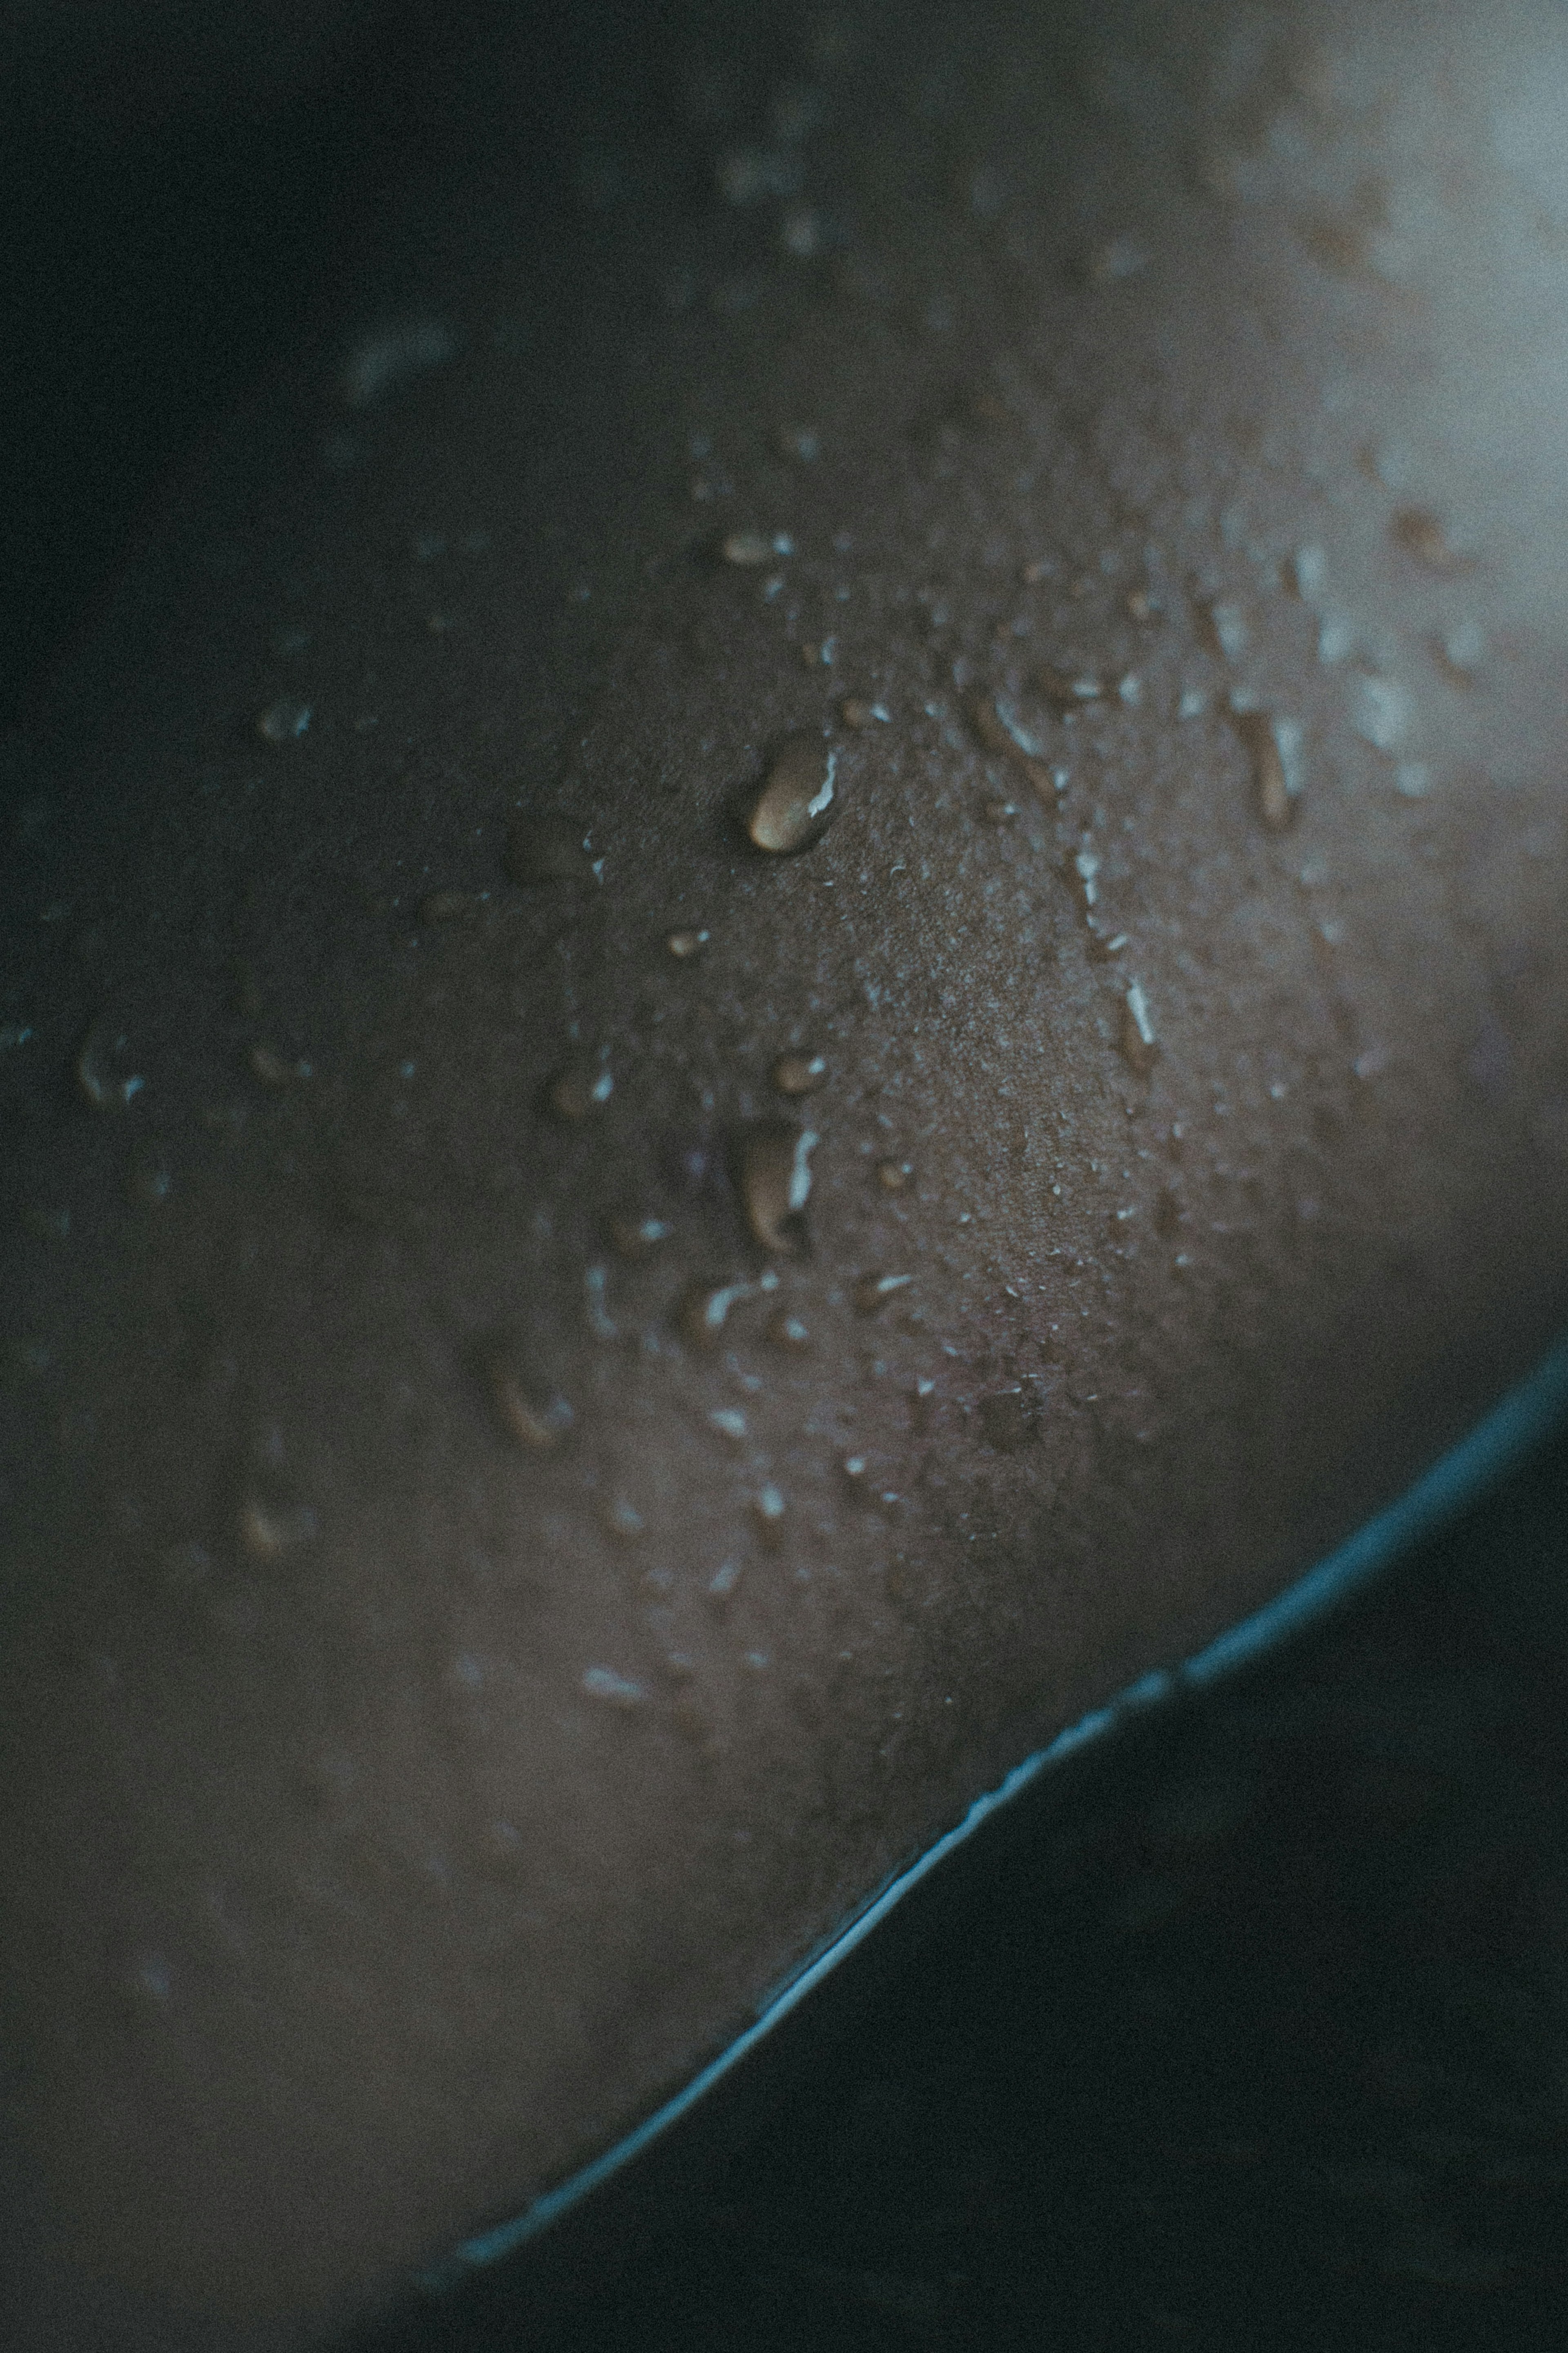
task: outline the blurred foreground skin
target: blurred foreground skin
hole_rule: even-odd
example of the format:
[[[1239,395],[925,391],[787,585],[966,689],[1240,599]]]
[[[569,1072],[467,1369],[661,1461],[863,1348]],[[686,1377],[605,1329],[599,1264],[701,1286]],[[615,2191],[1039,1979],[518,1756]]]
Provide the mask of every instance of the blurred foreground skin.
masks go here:
[[[1524,1370],[1562,1322],[1567,1282],[1563,804],[1568,47],[1545,10],[865,9],[851,24],[673,11],[608,44],[574,118],[529,121],[525,45],[491,27],[453,112],[454,177],[349,276],[336,351],[299,351],[210,453],[8,776],[16,811],[4,890],[5,1619],[0,1679],[7,2293],[26,2346],[309,2345],[609,2144],[728,2041],[801,1957],[1037,1739],[1256,1606],[1397,1491]],[[547,214],[519,192],[522,153],[559,166]]]

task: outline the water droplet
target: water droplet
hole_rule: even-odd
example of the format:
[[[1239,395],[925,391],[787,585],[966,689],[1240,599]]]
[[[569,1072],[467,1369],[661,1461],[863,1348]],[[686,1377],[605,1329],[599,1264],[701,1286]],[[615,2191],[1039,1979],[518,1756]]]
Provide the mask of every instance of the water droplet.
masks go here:
[[[306,1060],[288,1061],[272,1048],[259,1042],[250,1050],[247,1060],[253,1074],[269,1087],[283,1088],[297,1081],[309,1080],[313,1074],[312,1066]]]
[[[761,790],[752,799],[746,821],[747,835],[756,848],[774,855],[800,852],[818,840],[836,812],[834,782],[837,756],[817,735],[803,732],[786,737],[776,751]]]
[[[1397,545],[1423,567],[1448,577],[1469,568],[1469,560],[1452,549],[1440,519],[1430,510],[1413,506],[1399,509],[1390,521],[1390,532]]]
[[[979,1414],[985,1441],[999,1452],[1014,1452],[1038,1436],[1043,1409],[1037,1393],[1019,1386],[982,1397],[979,1403]]]
[[[428,894],[422,902],[419,913],[421,921],[428,925],[476,920],[482,911],[489,894],[457,889],[443,889]]]
[[[606,1301],[607,1271],[603,1264],[592,1263],[585,1267],[584,1276],[584,1295],[589,1326],[595,1336],[604,1341],[614,1341],[617,1336],[617,1328],[608,1312]]]
[[[1354,1075],[1361,1081],[1369,1081],[1382,1074],[1388,1066],[1390,1057],[1386,1048],[1379,1044],[1373,1044],[1356,1056],[1352,1064]]]
[[[1233,713],[1237,726],[1252,757],[1257,807],[1264,823],[1271,831],[1283,832],[1293,824],[1299,809],[1302,783],[1300,762],[1300,729],[1296,723],[1258,711]]]
[[[1226,661],[1238,661],[1247,649],[1250,633],[1246,617],[1238,606],[1226,601],[1215,601],[1207,607],[1207,620],[1214,647]]]
[[[1036,672],[1035,682],[1047,702],[1059,712],[1069,712],[1103,698],[1103,685],[1098,676],[1086,670],[1072,670],[1046,667]]]
[[[733,1306],[753,1296],[758,1286],[743,1281],[717,1285],[703,1283],[694,1285],[682,1296],[678,1319],[681,1333],[691,1345],[704,1348],[715,1348],[721,1340],[728,1315]]]
[[[1402,762],[1396,769],[1394,781],[1396,788],[1404,797],[1421,798],[1426,797],[1431,790],[1432,777],[1430,767],[1425,762]]]
[[[1126,990],[1123,1000],[1119,1041],[1120,1052],[1131,1070],[1140,1076],[1147,1076],[1160,1051],[1143,990],[1135,981]]]
[[[743,1140],[741,1155],[741,1195],[753,1237],[770,1252],[798,1255],[805,1244],[804,1213],[812,1189],[809,1156],[819,1139],[814,1132],[771,1121],[753,1128]]]
[[[437,319],[422,319],[389,327],[365,337],[354,348],[343,364],[339,380],[340,396],[346,406],[363,408],[416,375],[445,364],[453,354],[456,347],[451,330]]]
[[[641,1704],[645,1695],[643,1687],[636,1682],[621,1676],[607,1667],[591,1665],[582,1675],[582,1689],[587,1696],[622,1709],[630,1709]]]
[[[282,744],[300,739],[308,729],[312,714],[312,706],[289,699],[279,699],[268,706],[259,713],[257,722],[258,732],[265,741],[277,744]]]
[[[794,542],[784,533],[765,534],[756,530],[741,529],[725,535],[720,544],[720,554],[725,564],[742,568],[761,567],[775,556],[788,556],[794,554]]]
[[[913,1164],[897,1162],[885,1158],[877,1165],[878,1182],[883,1190],[889,1193],[900,1193],[907,1189],[913,1177]]]
[[[1457,623],[1444,634],[1439,645],[1438,657],[1441,665],[1455,683],[1468,686],[1474,683],[1476,674],[1484,661],[1486,651],[1485,637],[1480,626],[1472,618]]]
[[[1076,895],[1084,913],[1090,913],[1097,906],[1099,898],[1098,877],[1102,862],[1089,838],[1086,837],[1073,859],[1072,867]]]
[[[239,1516],[239,1538],[246,1551],[256,1559],[272,1560],[314,1539],[317,1532],[316,1514],[307,1506],[282,1507],[270,1505],[254,1493],[245,1500]]]
[[[624,1499],[616,1499],[605,1506],[603,1518],[606,1532],[620,1540],[630,1541],[639,1538],[645,1532],[645,1520],[631,1504]]]
[[[1004,697],[981,691],[966,698],[964,708],[972,728],[982,747],[993,754],[1034,763],[1044,759],[1045,747],[1038,738],[1022,723],[1012,705]]]
[[[144,1089],[145,1080],[122,1068],[129,1050],[129,1039],[100,1024],[91,1029],[79,1053],[75,1066],[79,1084],[85,1098],[96,1110],[114,1110],[128,1107]]]
[[[858,697],[847,697],[839,705],[840,717],[844,725],[853,730],[862,730],[875,723],[890,723],[890,715],[883,704]]]
[[[159,1206],[168,1198],[174,1181],[172,1164],[166,1149],[158,1144],[148,1144],[142,1146],[132,1158],[127,1176],[128,1189],[132,1199],[151,1207]]]
[[[752,1499],[752,1511],[759,1536],[763,1543],[771,1546],[781,1542],[784,1535],[788,1508],[784,1495],[776,1485],[769,1482],[763,1486]]]
[[[740,1581],[742,1571],[740,1563],[731,1558],[722,1563],[708,1584],[707,1592],[711,1602],[721,1606],[729,1600]]]
[[[853,1286],[852,1300],[857,1312],[868,1315],[878,1314],[895,1294],[912,1282],[913,1275],[874,1271],[859,1278]]]
[[[709,941],[710,934],[707,930],[683,929],[670,933],[667,939],[667,946],[669,953],[679,960],[688,959],[696,955]]]
[[[561,1072],[552,1081],[547,1092],[548,1107],[558,1119],[570,1124],[581,1123],[610,1099],[614,1084],[611,1072],[574,1067]]]
[[[812,462],[820,455],[820,438],[816,429],[807,426],[799,425],[781,428],[775,438],[775,446],[780,455],[787,459],[802,462]]]
[[[1405,692],[1396,681],[1373,674],[1363,674],[1356,681],[1352,723],[1362,738],[1382,752],[1392,752],[1402,740],[1407,725],[1408,711]]]
[[[32,1027],[19,1024],[0,1024],[0,1053],[9,1052],[30,1040],[35,1034]]]
[[[808,1328],[798,1316],[781,1309],[771,1318],[767,1327],[766,1336],[773,1345],[788,1352],[799,1353],[810,1345],[810,1337]]]
[[[826,1063],[822,1056],[790,1053],[778,1057],[770,1073],[774,1089],[787,1096],[797,1097],[814,1092],[826,1077]]]
[[[1319,634],[1318,659],[1326,666],[1333,666],[1345,659],[1356,648],[1356,632],[1352,623],[1342,616],[1330,616],[1323,622]]]
[[[1146,246],[1134,234],[1123,233],[1091,246],[1081,264],[1083,280],[1090,287],[1100,290],[1123,282],[1148,269],[1152,257]]]
[[[734,1409],[718,1409],[710,1412],[708,1419],[711,1427],[722,1436],[733,1441],[742,1440],[748,1432],[744,1414]]]
[[[832,636],[818,641],[802,642],[800,653],[804,664],[808,670],[826,666],[831,667],[836,662],[837,639]]]
[[[514,1356],[508,1349],[492,1350],[484,1366],[492,1399],[503,1429],[509,1436],[530,1451],[549,1452],[561,1449],[573,1428],[574,1417],[569,1402],[558,1393],[539,1394],[525,1383]]]
[[[1309,605],[1315,605],[1324,594],[1327,585],[1327,560],[1325,551],[1318,544],[1303,544],[1295,551],[1289,568],[1290,582],[1300,599]]]
[[[821,217],[814,206],[804,204],[795,204],[786,207],[780,223],[778,242],[782,250],[793,259],[805,260],[816,258],[823,249],[824,231]]]
[[[661,1243],[669,1238],[673,1229],[669,1223],[658,1218],[624,1215],[611,1218],[607,1229],[612,1245],[619,1254],[630,1260],[645,1259]]]

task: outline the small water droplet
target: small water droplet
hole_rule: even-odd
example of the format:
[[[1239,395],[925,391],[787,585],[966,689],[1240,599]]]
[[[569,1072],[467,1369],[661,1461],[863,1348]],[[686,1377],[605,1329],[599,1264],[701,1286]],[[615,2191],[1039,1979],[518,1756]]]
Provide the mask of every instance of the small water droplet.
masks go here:
[[[979,1401],[979,1415],[985,1441],[999,1452],[1014,1452],[1038,1437],[1042,1417],[1041,1400],[1037,1393],[1019,1386],[986,1395]]]
[[[547,1103],[552,1113],[563,1123],[579,1124],[609,1101],[615,1084],[610,1071],[574,1067],[558,1073],[547,1089]]]
[[[808,669],[833,665],[837,659],[837,638],[829,637],[821,640],[803,642],[800,649],[803,663]]]
[[[1467,619],[1455,625],[1445,633],[1439,643],[1438,658],[1442,666],[1455,683],[1466,686],[1473,685],[1476,674],[1484,661],[1486,651],[1485,637],[1479,624],[1473,619]]]
[[[281,1089],[298,1081],[309,1080],[313,1074],[312,1066],[305,1060],[288,1061],[272,1048],[260,1042],[250,1050],[247,1059],[252,1073],[266,1085]]]
[[[1423,762],[1409,761],[1401,763],[1396,769],[1394,780],[1397,791],[1406,798],[1424,798],[1430,793],[1432,783],[1432,774],[1429,765]]]
[[[1297,548],[1290,562],[1289,574],[1291,586],[1301,600],[1310,606],[1316,604],[1325,592],[1327,585],[1327,560],[1325,552],[1321,545],[1307,543]]]
[[[781,428],[775,438],[775,447],[779,454],[787,459],[802,462],[813,462],[820,454],[820,438],[816,429],[808,426],[797,425]]]
[[[847,697],[839,705],[839,715],[844,725],[853,730],[863,730],[876,723],[890,723],[890,714],[882,703],[858,697]]]
[[[0,1025],[0,1054],[11,1051],[30,1040],[35,1034],[31,1026],[17,1024]]]
[[[788,1352],[799,1353],[810,1345],[809,1330],[799,1317],[782,1309],[771,1318],[767,1327],[766,1336],[773,1345]]]
[[[618,1336],[617,1328],[608,1312],[606,1297],[607,1270],[603,1264],[592,1263],[584,1268],[584,1296],[589,1327],[596,1338],[612,1342]]]
[[[729,1314],[735,1305],[752,1296],[758,1286],[743,1281],[720,1284],[700,1283],[691,1287],[683,1296],[677,1317],[680,1331],[691,1345],[704,1348],[715,1348],[721,1340]]]
[[[907,1189],[913,1178],[913,1168],[910,1163],[884,1159],[877,1164],[877,1180],[884,1191],[896,1194]]]
[[[797,1053],[784,1054],[775,1060],[771,1072],[772,1083],[778,1092],[791,1097],[798,1097],[812,1092],[822,1084],[826,1075],[826,1064],[823,1056]]]
[[[641,1704],[645,1695],[642,1685],[603,1666],[590,1666],[582,1676],[582,1688],[587,1696],[621,1709],[630,1709]]]
[[[873,1271],[859,1278],[854,1284],[851,1296],[857,1312],[868,1315],[878,1314],[895,1294],[912,1282],[913,1275]]]
[[[1032,763],[1044,760],[1045,747],[1038,738],[1022,723],[1010,702],[1005,697],[978,691],[966,698],[964,708],[972,728],[982,747],[993,754]]]
[[[172,1163],[165,1148],[154,1143],[142,1145],[132,1158],[127,1176],[128,1189],[132,1199],[151,1207],[159,1206],[167,1199],[173,1188],[174,1179]]]
[[[824,230],[821,216],[812,206],[795,203],[786,207],[780,223],[779,246],[784,253],[795,259],[813,259],[823,250]]]
[[[837,755],[817,734],[803,732],[787,736],[777,749],[760,791],[751,800],[746,820],[747,836],[757,849],[773,854],[793,854],[816,844],[835,814],[835,774]]]
[[[257,722],[258,732],[264,740],[276,744],[282,744],[296,741],[307,732],[312,714],[312,706],[285,698],[273,702],[259,713]]]
[[[101,1024],[94,1026],[79,1050],[75,1067],[80,1092],[96,1110],[115,1110],[128,1107],[144,1089],[145,1080],[123,1068],[129,1050],[129,1039]]]
[[[1090,671],[1044,667],[1035,673],[1035,683],[1047,702],[1058,712],[1071,712],[1102,698],[1104,690],[1100,679]]]
[[[1076,895],[1084,913],[1089,915],[1097,907],[1099,897],[1098,878],[1102,862],[1089,838],[1086,836],[1072,860],[1072,872]]]
[[[1298,813],[1302,786],[1300,760],[1300,731],[1297,723],[1259,712],[1234,712],[1235,723],[1251,755],[1257,807],[1264,823],[1271,831],[1283,832],[1292,825]]]
[[[581,828],[563,819],[526,818],[516,820],[508,829],[504,858],[505,871],[513,882],[525,887],[588,881],[593,873]]]
[[[272,1560],[313,1540],[317,1532],[316,1515],[308,1506],[275,1507],[253,1493],[242,1504],[239,1520],[239,1538],[246,1551],[256,1559]]]
[[[624,1499],[616,1499],[606,1505],[603,1514],[603,1520],[607,1533],[620,1540],[630,1541],[639,1538],[645,1532],[645,1520],[631,1504]]]
[[[1358,733],[1376,749],[1387,753],[1394,750],[1405,735],[1408,716],[1406,698],[1397,681],[1366,672],[1358,678],[1354,691],[1352,723]]]
[[[1207,616],[1210,633],[1215,649],[1228,662],[1237,662],[1246,652],[1249,644],[1250,633],[1246,617],[1238,606],[1226,601],[1215,601],[1207,607]]]
[[[558,1451],[569,1435],[574,1419],[569,1402],[557,1392],[538,1393],[526,1382],[511,1351],[499,1348],[490,1353],[484,1367],[494,1406],[505,1433],[531,1452]]]
[[[734,1409],[718,1409],[710,1412],[708,1419],[711,1427],[723,1437],[734,1441],[743,1440],[748,1431],[744,1414]]]
[[[707,930],[683,929],[669,933],[666,942],[668,952],[679,960],[685,960],[693,956],[709,942],[710,934]]]
[[[1442,575],[1449,576],[1469,568],[1469,562],[1450,545],[1441,521],[1431,510],[1412,506],[1399,509],[1390,521],[1390,533],[1398,546],[1423,567]]]
[[[1138,237],[1130,233],[1123,233],[1093,245],[1084,257],[1080,271],[1087,285],[1099,290],[1121,283],[1149,269],[1152,258],[1149,249]]]
[[[1374,1044],[1357,1055],[1352,1064],[1354,1075],[1361,1081],[1369,1081],[1382,1074],[1388,1066],[1390,1057],[1386,1048],[1379,1044]]]
[[[794,544],[788,534],[779,533],[769,535],[755,530],[742,529],[726,534],[720,543],[720,554],[725,564],[742,568],[761,567],[774,557],[793,555]]]
[[[1131,1070],[1140,1076],[1147,1076],[1160,1051],[1144,993],[1140,984],[1134,982],[1126,990],[1123,1000],[1119,1041],[1120,1052]]]
[[[421,921],[428,925],[473,921],[482,913],[488,893],[455,889],[443,889],[428,894],[422,902],[419,912]]]
[[[771,1546],[782,1542],[788,1511],[786,1500],[782,1491],[773,1483],[768,1482],[763,1486],[752,1499],[752,1510],[758,1535],[763,1543]]]
[[[708,1584],[707,1592],[711,1602],[721,1606],[731,1597],[740,1580],[742,1573],[741,1564],[732,1558],[722,1563]]]
[[[608,1233],[612,1245],[619,1254],[630,1260],[639,1260],[647,1257],[672,1234],[673,1229],[668,1222],[657,1218],[625,1215],[612,1218],[608,1223]]]
[[[797,1255],[805,1246],[804,1215],[811,1191],[810,1155],[819,1139],[811,1130],[797,1130],[784,1122],[762,1124],[746,1134],[741,1149],[740,1191],[752,1236],[770,1252]]]

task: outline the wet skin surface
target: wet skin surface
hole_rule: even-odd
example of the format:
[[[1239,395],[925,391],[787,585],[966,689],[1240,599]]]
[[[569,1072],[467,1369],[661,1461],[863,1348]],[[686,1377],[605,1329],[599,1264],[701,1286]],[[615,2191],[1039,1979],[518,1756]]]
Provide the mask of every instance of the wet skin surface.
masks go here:
[[[35,2338],[166,2342],[182,2309],[198,2345],[303,2342],[609,2142],[738,2029],[759,1997],[1033,1739],[1249,1609],[1394,1493],[1532,1361],[1563,1306],[1561,325],[1568,268],[1552,130],[1564,62],[1543,18],[1426,13],[1312,11],[1270,26],[996,14],[864,21],[849,47],[649,24],[584,117],[536,127],[563,197],[545,220],[515,193],[521,65],[490,42],[454,109],[462,167],[342,284],[332,339],[299,353],[216,445],[26,752],[5,931],[6,1262],[5,1771],[10,2144]],[[758,805],[782,751],[800,782]]]

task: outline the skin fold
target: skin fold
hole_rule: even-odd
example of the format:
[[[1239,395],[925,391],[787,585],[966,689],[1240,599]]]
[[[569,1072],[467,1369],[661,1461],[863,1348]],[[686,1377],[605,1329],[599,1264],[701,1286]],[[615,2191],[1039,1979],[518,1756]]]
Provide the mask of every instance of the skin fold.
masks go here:
[[[554,82],[513,16],[484,22],[447,100],[448,166],[390,213],[375,248],[324,262],[320,330],[205,448],[36,727],[6,747],[0,1082],[4,1103],[0,1974],[9,2296],[26,2346],[309,2346],[608,2145],[725,2044],[792,1968],[1037,1740],[1258,1605],[1402,1487],[1527,1369],[1563,1319],[1568,1085],[1563,931],[1568,38],[1550,10],[1430,6],[1009,6],[793,17],[721,7],[584,19]]]

